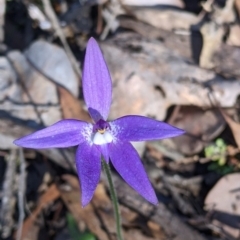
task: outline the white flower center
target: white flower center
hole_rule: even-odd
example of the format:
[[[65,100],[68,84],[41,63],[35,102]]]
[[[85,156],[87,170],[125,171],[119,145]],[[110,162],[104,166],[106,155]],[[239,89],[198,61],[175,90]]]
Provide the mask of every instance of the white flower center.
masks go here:
[[[102,131],[97,131],[93,136],[93,143],[97,145],[103,145],[109,143],[113,141],[113,137],[111,133],[110,132],[106,130],[107,131],[101,132]]]

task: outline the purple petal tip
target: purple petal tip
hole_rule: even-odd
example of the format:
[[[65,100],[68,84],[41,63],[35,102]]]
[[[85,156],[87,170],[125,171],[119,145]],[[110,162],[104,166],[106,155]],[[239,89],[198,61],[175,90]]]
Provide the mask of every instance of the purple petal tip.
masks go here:
[[[182,129],[177,129],[176,134],[176,136],[178,136],[182,135],[186,133],[186,131]]]
[[[94,44],[98,45],[98,44],[94,37],[90,37],[90,39],[88,41],[88,45],[91,44],[89,45]]]
[[[25,146],[24,141],[25,143],[24,138],[24,137],[17,139],[13,141],[13,145],[14,144],[20,147],[24,147]]]
[[[177,128],[166,123],[149,118],[141,116],[133,115],[129,115],[117,119],[110,123],[114,127],[118,128],[121,130],[117,133],[117,137],[122,140],[129,141],[139,141],[158,140],[166,138],[175,137],[184,134],[185,132],[184,130]]]
[[[155,192],[149,179],[145,171],[138,154],[131,144],[126,142],[120,142],[118,143],[109,145],[109,153],[111,161],[114,167],[125,181],[136,191],[143,197],[152,204],[156,205],[158,202]]]
[[[67,120],[62,120],[48,127],[18,139],[13,142],[15,144],[22,147],[29,148],[41,149],[50,148],[63,148],[77,145],[84,141],[85,141],[85,137],[81,130],[84,128],[88,127],[88,123],[81,121],[73,119],[65,119]]]
[[[95,122],[101,118],[105,120],[107,119],[110,108],[111,102],[112,87],[112,83],[109,71],[101,50],[96,40],[92,36],[89,40],[87,45],[85,58],[83,68],[83,78],[82,76],[83,92],[85,102],[89,110],[91,116]]]

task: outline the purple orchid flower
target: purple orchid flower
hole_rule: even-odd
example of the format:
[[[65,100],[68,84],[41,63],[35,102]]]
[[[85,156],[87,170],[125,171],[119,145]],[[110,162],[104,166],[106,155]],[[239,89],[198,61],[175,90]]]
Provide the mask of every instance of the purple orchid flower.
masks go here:
[[[72,119],[61,120],[51,126],[21,138],[14,141],[15,144],[22,147],[39,149],[48,148],[64,148],[78,145],[76,156],[76,166],[80,181],[82,196],[82,206],[86,206],[92,198],[95,190],[100,179],[101,167],[101,156],[103,156],[106,162],[111,161],[114,167],[125,181],[134,189],[147,200],[156,205],[158,201],[148,177],[144,169],[138,154],[131,144],[130,141],[141,141],[161,139],[181,135],[184,131],[163,122],[141,116],[131,115],[125,116],[109,122],[106,121],[110,110],[112,90],[112,83],[109,71],[97,42],[92,37],[87,44],[84,66],[82,82],[84,98],[90,115],[94,122],[93,124],[78,120]]]

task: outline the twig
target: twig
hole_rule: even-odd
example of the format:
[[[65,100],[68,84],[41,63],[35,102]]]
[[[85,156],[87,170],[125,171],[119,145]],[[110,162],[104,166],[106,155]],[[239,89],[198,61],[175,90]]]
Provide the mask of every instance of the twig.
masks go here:
[[[23,70],[19,68],[12,59],[11,57],[7,56],[7,59],[11,65],[11,66],[14,70],[16,74],[21,87],[28,98],[31,102],[35,112],[41,125],[44,125],[44,122],[42,118],[41,113],[38,108],[36,103],[35,102],[33,98],[29,92],[24,80],[25,80],[24,77],[23,72],[20,70]]]
[[[45,13],[51,22],[53,27],[55,30],[57,35],[61,41],[66,52],[69,58],[76,73],[80,78],[81,76],[81,72],[76,59],[71,50],[64,35],[62,31],[55,13],[53,9],[49,0],[42,0],[42,1],[44,8]]]
[[[206,14],[211,12],[212,10],[212,6],[214,2],[214,0],[207,0],[207,1],[201,4],[202,5],[202,9],[198,16],[199,21],[200,21],[204,18]]]
[[[117,31],[116,30],[120,25],[119,26],[119,21],[117,18],[118,15],[126,13],[125,12],[125,11],[122,7],[121,2],[118,1],[120,0],[111,0],[107,6],[102,10],[102,16],[104,19],[106,23],[106,25],[100,37],[101,40],[104,40],[107,36],[110,31],[113,32]]]
[[[20,168],[20,172],[18,188],[18,205],[19,211],[18,228],[16,240],[21,240],[22,235],[23,221],[25,217],[24,204],[24,199],[26,187],[25,188],[26,171],[25,173],[26,166],[25,159],[24,157],[22,148],[20,148],[19,151]]]
[[[97,23],[96,32],[98,35],[102,32],[103,26],[102,10],[102,6],[100,5],[98,5],[98,12]]]
[[[3,192],[1,210],[0,208],[1,235],[4,239],[10,236],[13,226],[14,222],[13,221],[13,212],[15,203],[14,192],[14,183],[16,170],[16,166],[17,150],[13,148],[10,152],[9,156],[7,158],[7,165],[3,186]]]

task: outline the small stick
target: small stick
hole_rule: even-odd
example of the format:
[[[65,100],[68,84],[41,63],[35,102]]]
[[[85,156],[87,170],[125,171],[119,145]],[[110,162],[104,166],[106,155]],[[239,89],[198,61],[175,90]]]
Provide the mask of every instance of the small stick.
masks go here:
[[[59,23],[55,13],[53,9],[49,0],[42,0],[43,6],[44,6],[44,10],[47,16],[51,22],[55,30],[57,35],[61,41],[66,52],[69,58],[76,73],[80,78],[81,76],[81,72],[78,64],[76,59],[71,50],[68,44],[65,36],[62,31]]]

